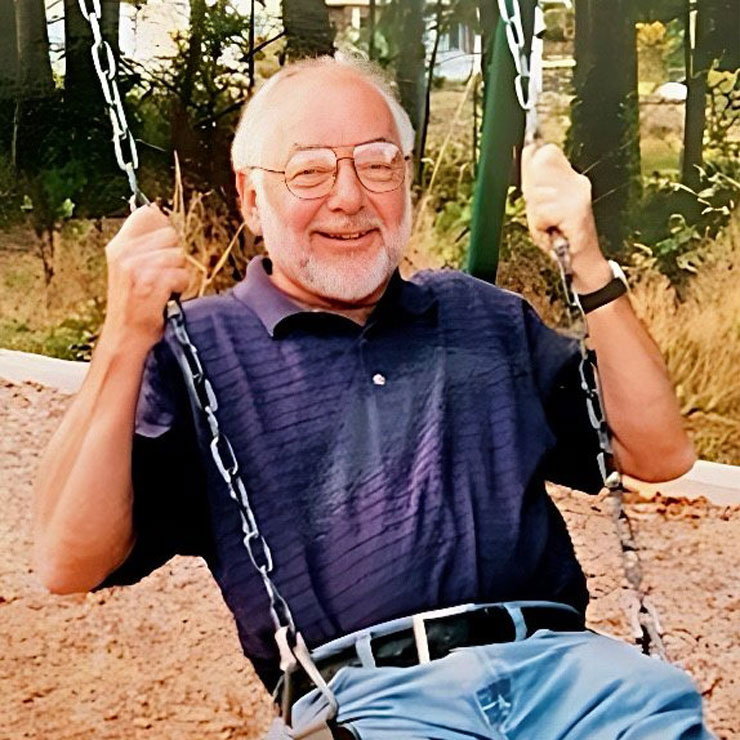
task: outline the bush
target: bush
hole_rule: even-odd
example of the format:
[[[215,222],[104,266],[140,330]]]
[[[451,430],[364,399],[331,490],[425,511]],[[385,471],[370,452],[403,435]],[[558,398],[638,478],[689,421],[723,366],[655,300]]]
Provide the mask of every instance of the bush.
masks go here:
[[[707,239],[716,238],[729,221],[731,213],[740,198],[740,165],[734,160],[717,159],[708,163],[701,173],[700,189],[695,191],[669,177],[657,175],[648,180],[636,225],[637,238],[643,246],[647,246],[656,260],[656,267],[674,283],[680,285],[687,279],[690,273],[695,273],[700,259],[699,247]]]

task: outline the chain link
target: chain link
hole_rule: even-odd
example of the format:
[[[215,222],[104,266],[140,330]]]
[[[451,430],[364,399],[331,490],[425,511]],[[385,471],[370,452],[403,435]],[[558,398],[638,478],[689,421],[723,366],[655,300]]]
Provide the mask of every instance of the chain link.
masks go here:
[[[276,630],[286,627],[290,635],[296,635],[295,623],[289,607],[271,577],[274,567],[272,552],[259,529],[246,487],[241,477],[238,463],[233,447],[221,430],[216,414],[218,407],[217,400],[211,384],[205,375],[198,351],[187,333],[182,309],[176,301],[170,301],[167,307],[167,317],[177,341],[177,358],[189,387],[189,394],[199,413],[205,420],[211,436],[209,447],[212,459],[226,486],[229,495],[238,505],[243,535],[243,543],[254,567],[261,577],[270,602],[270,614]]]
[[[221,430],[216,415],[218,404],[212,385],[206,376],[196,347],[188,335],[181,306],[176,297],[167,304],[166,318],[173,330],[177,343],[176,357],[180,365],[192,404],[205,420],[211,435],[210,452],[217,469],[223,478],[230,496],[238,506],[243,536],[243,543],[252,564],[260,576],[269,600],[269,612],[275,628],[276,639],[281,657],[281,667],[294,667],[299,663],[309,672],[316,672],[287,602],[281,594],[271,577],[274,567],[272,552],[260,531],[246,488],[239,473],[239,467],[233,447]],[[81,13],[90,25],[93,37],[92,58],[108,111],[113,132],[113,144],[117,163],[127,176],[132,195],[129,201],[132,212],[140,204],[149,204],[148,200],[138,186],[136,171],[139,162],[135,140],[129,128],[116,79],[117,69],[115,56],[109,43],[103,38],[100,26],[102,15],[100,0],[92,0],[92,5],[88,7],[86,0],[78,0]],[[319,689],[328,697],[330,709],[329,718],[336,714],[336,700],[319,675]]]
[[[586,346],[586,321],[572,290],[572,271],[568,241],[560,236],[553,235],[551,249],[557,261],[566,301],[571,332],[578,338],[581,355],[579,370],[581,386],[586,396],[586,403],[589,419],[599,441],[600,451],[597,455],[597,463],[604,485],[611,489],[620,486],[619,475],[613,469],[611,443],[595,372],[595,359]],[[526,129],[529,133],[527,138],[535,139],[538,121],[536,111],[537,96],[541,87],[538,80],[531,78],[532,74],[541,68],[541,59],[530,58],[527,52],[527,41],[523,27],[519,0],[497,0],[501,19],[505,25],[507,41],[516,72],[514,87],[518,102],[527,115]],[[540,7],[534,7],[531,50],[532,58],[536,54],[542,55],[542,44],[535,43],[535,35],[540,35],[544,26]]]
[[[135,139],[129,128],[116,78],[117,70],[115,55],[110,45],[103,37],[100,25],[102,14],[100,0],[93,0],[90,8],[86,0],[79,0],[80,11],[90,26],[94,38],[91,51],[94,65],[105,101],[113,130],[113,146],[117,164],[126,175],[132,196],[129,201],[132,211],[139,204],[149,204],[148,200],[139,188],[136,175],[139,162]]]
[[[500,16],[505,25],[506,38],[515,68],[516,74],[514,81],[514,89],[518,101],[523,110],[529,111],[533,104],[532,100],[529,95],[530,62],[527,50],[526,38],[522,23],[521,11],[518,0],[498,0],[498,4]]]
[[[567,309],[571,333],[578,339],[580,351],[579,380],[584,393],[588,417],[597,437],[600,449],[595,458],[604,486],[611,491],[616,513],[616,527],[620,542],[625,573],[635,596],[635,639],[645,652],[654,654],[665,660],[666,653],[662,638],[662,630],[657,612],[644,593],[640,558],[629,518],[623,507],[621,477],[614,464],[610,431],[605,417],[596,368],[596,355],[587,346],[587,321],[581,306],[575,297],[572,287],[572,267],[568,241],[560,235],[553,235],[551,250],[557,261]],[[526,45],[518,0],[498,0],[501,17],[506,26],[506,36],[517,75],[514,82],[514,88],[519,103],[526,115],[524,144],[536,142],[538,125],[536,105],[541,86],[541,57],[543,50],[540,36],[544,27],[539,4],[535,6],[530,60],[524,59]],[[528,94],[525,100],[522,94],[524,78],[528,78]],[[567,8],[571,2],[564,2]]]

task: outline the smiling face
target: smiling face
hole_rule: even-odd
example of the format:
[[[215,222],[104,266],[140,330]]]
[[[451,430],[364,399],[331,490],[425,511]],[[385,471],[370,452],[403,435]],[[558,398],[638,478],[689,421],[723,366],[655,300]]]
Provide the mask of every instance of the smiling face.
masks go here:
[[[402,147],[394,119],[384,99],[372,85],[350,70],[322,68],[305,70],[280,82],[271,92],[269,125],[258,166],[283,171],[294,150],[312,147],[331,147],[339,160],[336,178],[332,191],[320,198],[304,201],[289,191],[282,174],[254,171],[257,177],[237,173],[237,184],[246,221],[252,231],[263,235],[266,249],[273,263],[273,281],[288,294],[310,305],[329,306],[335,305],[360,306],[374,302],[382,293],[399,262],[410,233],[411,211],[408,170],[401,186],[389,192],[377,193],[367,191],[358,180],[351,158],[354,146],[373,141],[388,141]]]

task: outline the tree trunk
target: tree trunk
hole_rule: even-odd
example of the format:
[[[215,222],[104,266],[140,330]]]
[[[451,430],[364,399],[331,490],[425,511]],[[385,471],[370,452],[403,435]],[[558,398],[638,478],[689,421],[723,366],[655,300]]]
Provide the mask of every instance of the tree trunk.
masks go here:
[[[94,66],[92,56],[93,35],[89,24],[82,14],[78,0],[64,0],[65,92],[65,100],[71,108],[77,108],[102,110],[103,96]],[[117,59],[118,53],[118,31],[120,11],[120,0],[105,0],[101,3],[102,17],[99,21],[103,37],[110,45]],[[104,63],[107,57],[102,56]]]
[[[102,0],[101,6],[102,12],[102,31],[103,37],[108,41],[117,59],[120,52],[119,43],[120,11],[120,0]]]
[[[14,165],[14,124],[15,100],[17,93],[18,59],[16,37],[15,14],[14,0],[0,0],[0,158]]]
[[[699,19],[696,37],[696,46],[702,60],[701,64],[709,67],[716,61],[717,70],[733,72],[740,67],[740,3],[736,0],[702,0],[699,4],[701,18]]]
[[[65,102],[70,109],[77,111],[102,108],[100,87],[93,63],[91,51],[93,42],[92,32],[88,23],[82,14],[77,0],[64,0],[64,12]]]
[[[186,165],[196,160],[199,149],[198,138],[193,128],[190,109],[192,105],[196,78],[202,59],[204,26],[207,14],[207,8],[205,0],[190,0],[190,10],[189,37],[185,68],[178,96],[174,97],[172,104],[171,117],[172,147],[178,154],[181,164]]]
[[[25,99],[46,97],[52,94],[54,87],[49,51],[49,43],[45,11],[44,0],[15,0],[15,21],[17,37],[19,72],[18,82],[20,95]]]
[[[498,23],[500,16],[497,3],[486,0],[480,0],[479,5],[479,16],[481,28],[481,68],[484,82],[483,97],[485,97],[485,82],[489,66],[490,55],[492,52],[492,46],[495,36]]]
[[[368,55],[370,60],[374,60],[376,52],[375,47],[376,17],[376,0],[369,0],[368,23],[369,38]]]
[[[688,0],[685,18],[685,32],[684,36],[687,95],[685,106],[685,118],[682,160],[682,183],[695,190],[699,189],[700,181],[699,167],[703,165],[703,138],[706,121],[707,68],[711,62],[710,58],[703,59],[702,49],[692,45],[692,14],[696,11],[695,26],[695,37],[697,41],[703,36],[702,31],[704,12],[694,3]]]
[[[567,144],[571,161],[580,171],[587,171],[593,186],[594,213],[604,247],[609,254],[618,255],[630,230],[630,216],[641,194],[638,103],[637,98],[637,61],[634,19],[634,2],[630,0],[613,0],[607,3],[596,0],[579,0],[576,4],[576,21],[574,86],[576,95],[572,104],[572,121]]]
[[[4,109],[7,101],[14,100],[16,92],[16,85],[18,70],[18,58],[16,36],[15,11],[14,0],[0,0],[0,102]]]
[[[421,138],[424,112],[425,90],[425,70],[426,52],[423,41],[425,27],[424,18],[425,0],[400,0],[397,45],[399,52],[396,64],[396,75],[401,103],[408,114],[416,133],[415,157],[418,163],[421,150]]]
[[[255,69],[255,0],[251,0],[249,27],[249,46],[248,75],[249,79],[248,92],[251,95],[256,82]]]
[[[433,48],[431,54],[427,77],[422,125],[419,140],[419,154],[418,159],[417,182],[422,183],[424,168],[425,147],[428,133],[431,105],[431,93],[434,77],[434,72],[442,30],[442,13],[443,9],[442,0],[437,0],[437,6],[435,16],[435,38]]]
[[[335,30],[330,22],[328,8],[323,0],[283,0],[282,4],[283,16],[283,25],[287,39],[285,51],[285,57],[290,60],[300,58],[334,54],[334,43]]]

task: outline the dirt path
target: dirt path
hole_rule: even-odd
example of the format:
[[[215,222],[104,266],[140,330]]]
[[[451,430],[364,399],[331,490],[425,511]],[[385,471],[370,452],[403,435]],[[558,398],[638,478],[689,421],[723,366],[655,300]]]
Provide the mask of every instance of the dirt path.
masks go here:
[[[271,719],[271,703],[241,655],[233,623],[208,572],[199,561],[177,558],[137,586],[81,596],[53,597],[44,592],[30,569],[30,491],[38,454],[58,422],[69,398],[38,386],[0,381],[0,404],[3,432],[0,439],[0,668],[0,740],[113,740],[221,740],[258,738]],[[702,501],[660,500],[627,502],[644,560],[644,582],[660,615],[669,657],[691,671],[704,694],[710,725],[721,739],[740,738],[740,507],[715,507]],[[594,598],[588,612],[591,627],[630,639],[630,592],[624,577],[608,499],[556,491],[555,498],[566,516]]]

